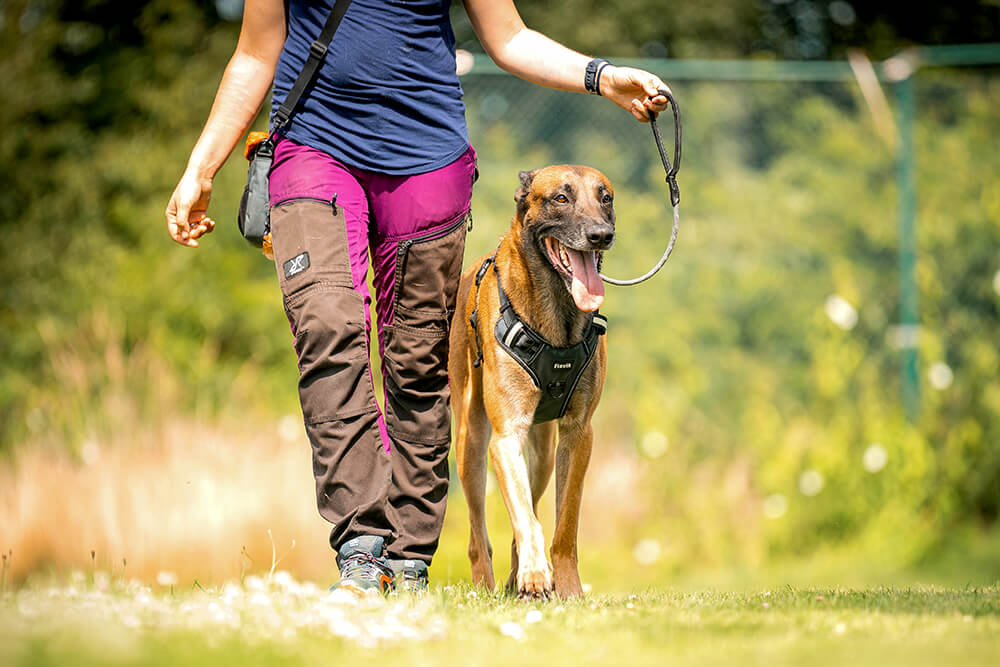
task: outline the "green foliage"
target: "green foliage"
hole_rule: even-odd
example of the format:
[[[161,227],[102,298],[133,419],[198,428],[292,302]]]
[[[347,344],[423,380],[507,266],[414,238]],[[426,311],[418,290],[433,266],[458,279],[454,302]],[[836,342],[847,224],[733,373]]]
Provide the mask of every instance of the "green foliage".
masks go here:
[[[852,85],[730,83],[674,85],[685,119],[680,240],[675,255],[656,279],[636,289],[608,288],[611,369],[598,423],[602,455],[640,464],[642,472],[617,491],[638,507],[617,529],[628,539],[655,538],[665,545],[660,565],[753,563],[834,545],[904,564],[931,553],[961,525],[993,525],[1000,507],[1000,276],[1000,190],[994,132],[1000,89],[995,76],[932,72],[919,74],[917,130],[922,369],[951,373],[948,383],[923,381],[921,421],[910,425],[901,415],[898,350],[893,346],[898,301],[895,167]],[[0,268],[0,451],[24,441],[73,448],[91,434],[192,414],[207,418],[222,412],[264,417],[296,411],[294,358],[271,265],[245,244],[232,223],[245,169],[236,156],[218,176],[212,210],[221,227],[194,252],[167,238],[162,210],[206,116],[237,32],[197,3],[88,3],[82,8],[22,1],[0,6],[0,56],[7,79],[0,156],[9,166],[0,196],[0,225],[6,250]],[[624,278],[641,272],[659,257],[669,228],[666,191],[648,130],[602,99],[543,90],[506,77],[483,75],[463,80],[482,177],[477,187],[467,263],[493,248],[509,222],[518,171],[554,162],[584,162],[605,170],[615,184],[619,239],[605,261],[607,273]],[[622,44],[657,39],[645,3],[624,3],[613,17],[603,8],[587,21],[557,21],[554,3],[521,7],[532,23],[576,45],[629,54]],[[730,13],[718,2],[671,9],[663,21],[702,40],[742,25],[743,4]],[[849,305],[843,329],[825,312],[834,294]],[[870,473],[862,463],[869,452],[884,452],[885,466]],[[642,445],[666,437],[666,456]],[[591,3],[573,2],[569,15],[587,15]],[[734,53],[753,36],[733,32]],[[603,29],[612,20],[627,31]]]
[[[76,440],[80,426],[58,389],[73,390],[53,361],[73,355],[86,366],[110,344],[120,345],[126,357],[136,350],[153,351],[184,389],[177,392],[173,409],[208,414],[230,405],[230,384],[248,365],[267,369],[257,391],[241,409],[269,410],[268,375],[287,383],[290,346],[277,333],[286,327],[269,262],[247,248],[233,225],[243,167],[236,158],[219,174],[213,210],[223,228],[198,252],[180,252],[165,233],[165,203],[209,110],[224,64],[235,44],[236,26],[218,24],[193,2],[97,3],[86,8],[56,8],[38,3],[9,3],[2,7],[0,56],[10,83],[0,115],[5,130],[0,149],[10,182],[0,190],[0,225],[8,250],[0,267],[0,320],[4,373],[0,386],[0,451],[26,436]],[[142,382],[126,391],[138,401],[162,406],[158,386]],[[94,320],[111,320],[114,340],[91,337]],[[293,409],[294,397],[278,394],[279,408]],[[82,399],[95,399],[98,388],[80,389]]]
[[[669,455],[646,462],[642,498],[657,510],[641,512],[633,538],[654,537],[665,545],[664,566],[681,568],[686,562],[753,563],[770,555],[812,552],[819,545],[848,544],[887,563],[909,563],[947,537],[956,519],[994,520],[1000,471],[996,415],[1000,295],[993,284],[1000,265],[995,249],[1000,241],[994,179],[998,162],[985,135],[1000,91],[992,78],[927,75],[921,81],[920,98],[943,101],[919,116],[920,284],[924,321],[920,349],[925,371],[944,363],[953,377],[946,387],[923,381],[924,409],[918,424],[907,423],[900,408],[899,351],[895,343],[899,296],[895,167],[890,149],[879,141],[860,97],[841,84],[696,84],[675,86],[685,119],[680,240],[675,255],[654,281],[633,289],[610,288],[604,310],[610,319],[608,384],[599,415],[605,437],[641,448],[646,434],[667,434]],[[585,162],[603,169],[615,184],[619,240],[604,262],[610,276],[635,276],[655,261],[665,244],[669,221],[661,170],[646,128],[634,127],[601,101],[539,91],[486,76],[466,79],[470,122],[485,174],[475,193],[481,234],[469,247],[487,253],[508,219],[484,219],[482,210],[509,212],[516,171],[551,162]],[[827,311],[842,302],[849,311],[839,323]],[[887,461],[865,468],[866,456]]]

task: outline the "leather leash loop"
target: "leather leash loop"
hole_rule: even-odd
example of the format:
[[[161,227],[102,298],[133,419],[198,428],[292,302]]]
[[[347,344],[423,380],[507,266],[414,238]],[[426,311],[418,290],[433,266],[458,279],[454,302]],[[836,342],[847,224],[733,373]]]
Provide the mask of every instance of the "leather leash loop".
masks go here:
[[[636,285],[649,279],[659,271],[672,253],[677,238],[679,227],[679,212],[680,191],[676,178],[680,166],[682,150],[682,129],[680,111],[676,101],[671,92],[665,89],[659,89],[658,93],[666,97],[672,110],[674,123],[674,159],[672,164],[665,149],[659,128],[657,124],[657,113],[648,111],[651,129],[664,170],[673,210],[673,226],[666,250],[654,267],[644,274],[631,280],[621,280],[608,277],[601,272],[600,276],[606,283],[622,286]]]

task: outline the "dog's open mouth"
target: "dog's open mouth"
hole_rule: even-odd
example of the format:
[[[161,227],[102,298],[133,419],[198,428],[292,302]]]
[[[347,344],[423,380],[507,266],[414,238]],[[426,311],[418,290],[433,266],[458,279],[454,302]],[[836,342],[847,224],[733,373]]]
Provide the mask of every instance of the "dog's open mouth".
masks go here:
[[[567,282],[567,286],[578,308],[584,311],[593,311],[598,309],[603,302],[604,296],[604,285],[598,270],[599,251],[582,251],[567,247],[552,236],[544,237],[544,243],[551,263]]]

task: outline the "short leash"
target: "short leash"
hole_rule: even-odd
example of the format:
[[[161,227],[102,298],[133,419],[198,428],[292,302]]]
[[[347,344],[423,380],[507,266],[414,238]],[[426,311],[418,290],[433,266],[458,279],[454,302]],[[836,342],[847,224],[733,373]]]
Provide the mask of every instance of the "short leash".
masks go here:
[[[666,250],[653,268],[645,274],[630,280],[619,280],[600,274],[601,278],[606,282],[613,285],[626,286],[636,285],[649,279],[659,271],[672,253],[677,238],[679,227],[679,211],[680,191],[676,179],[681,159],[681,122],[679,109],[675,99],[668,90],[660,89],[659,93],[667,98],[673,113],[675,134],[674,159],[672,166],[667,155],[657,123],[657,114],[652,111],[648,112],[652,132],[666,175],[666,182],[668,186],[673,210],[673,227]]]

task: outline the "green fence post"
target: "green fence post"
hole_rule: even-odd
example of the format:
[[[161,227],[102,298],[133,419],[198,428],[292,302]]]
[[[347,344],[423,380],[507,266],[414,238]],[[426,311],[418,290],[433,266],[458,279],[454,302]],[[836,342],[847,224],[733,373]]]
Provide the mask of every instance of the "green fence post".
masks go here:
[[[898,108],[899,150],[897,157],[898,201],[899,210],[900,312],[899,341],[902,351],[902,389],[904,409],[908,418],[913,422],[919,414],[920,400],[918,349],[919,318],[918,313],[918,291],[916,281],[916,200],[914,130],[914,78],[912,69],[896,80],[895,87]]]

